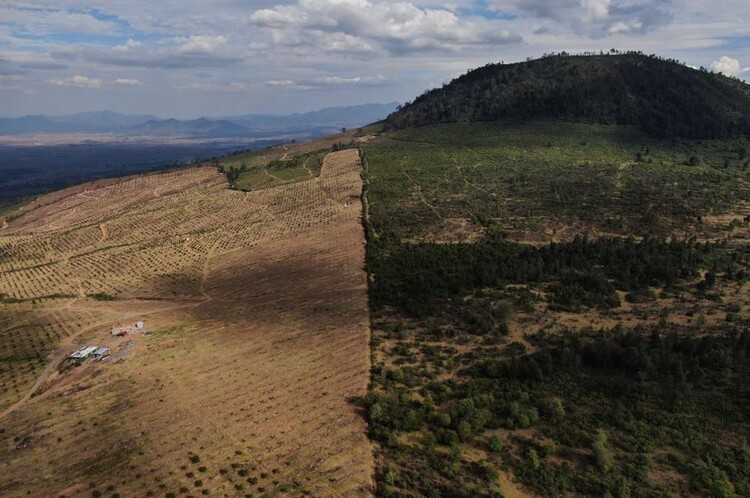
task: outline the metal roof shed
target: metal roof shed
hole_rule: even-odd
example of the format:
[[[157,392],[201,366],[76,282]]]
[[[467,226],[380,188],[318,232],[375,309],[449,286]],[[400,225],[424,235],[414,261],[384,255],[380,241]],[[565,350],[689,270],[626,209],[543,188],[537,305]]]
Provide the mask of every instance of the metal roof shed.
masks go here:
[[[97,359],[101,359],[109,355],[110,353],[110,349],[106,347],[100,347],[93,351],[92,355]]]
[[[81,360],[85,359],[93,353],[98,348],[94,346],[84,346],[70,355],[69,358],[75,360]]]

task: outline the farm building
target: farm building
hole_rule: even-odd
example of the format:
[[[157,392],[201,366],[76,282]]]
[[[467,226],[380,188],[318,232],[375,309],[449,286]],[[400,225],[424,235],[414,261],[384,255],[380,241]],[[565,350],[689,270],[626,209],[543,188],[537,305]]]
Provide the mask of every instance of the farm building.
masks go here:
[[[110,349],[106,347],[99,347],[94,350],[91,355],[95,361],[99,361],[109,356],[110,354]]]
[[[67,357],[71,360],[80,362],[85,360],[95,352],[98,348],[94,346],[84,346],[73,353]]]

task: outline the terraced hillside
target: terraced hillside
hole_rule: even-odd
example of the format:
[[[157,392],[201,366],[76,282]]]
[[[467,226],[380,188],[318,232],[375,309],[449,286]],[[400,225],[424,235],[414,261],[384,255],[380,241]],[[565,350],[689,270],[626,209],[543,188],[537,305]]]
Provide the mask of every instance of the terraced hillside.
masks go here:
[[[317,178],[251,192],[229,190],[225,178],[213,168],[196,168],[80,186],[46,196],[20,210],[0,231],[0,353],[3,367],[0,373],[0,496],[369,496],[372,492],[372,456],[355,400],[365,394],[369,370],[369,339],[363,235],[360,220],[361,165],[356,149],[327,154]],[[109,359],[68,369],[58,369],[60,358],[82,344],[108,345],[113,353]],[[110,326],[143,319],[150,334],[112,338]]]

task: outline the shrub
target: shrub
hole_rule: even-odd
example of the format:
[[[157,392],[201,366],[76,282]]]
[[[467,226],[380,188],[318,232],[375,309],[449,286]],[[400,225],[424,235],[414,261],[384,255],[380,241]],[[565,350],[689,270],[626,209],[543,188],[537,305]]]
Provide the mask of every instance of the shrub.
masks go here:
[[[501,439],[498,435],[492,435],[489,440],[489,447],[492,453],[498,453],[502,451],[503,447],[503,443]]]
[[[598,430],[592,447],[595,459],[600,469],[605,472],[609,472],[614,466],[614,458],[609,447],[608,437],[605,431],[601,430]]]

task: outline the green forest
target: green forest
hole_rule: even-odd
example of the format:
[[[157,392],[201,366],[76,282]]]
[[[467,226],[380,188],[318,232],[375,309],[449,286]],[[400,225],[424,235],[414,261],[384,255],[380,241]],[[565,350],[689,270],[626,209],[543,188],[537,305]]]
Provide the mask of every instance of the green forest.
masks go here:
[[[745,137],[705,140],[658,139],[632,126],[500,122],[450,123],[386,132],[364,146],[367,254],[373,324],[373,378],[366,408],[378,461],[378,494],[387,497],[500,497],[507,482],[537,496],[662,497],[675,496],[738,497],[750,495],[750,323],[746,296],[750,265],[749,180]],[[473,230],[464,241],[443,233],[446,222],[459,219]]]
[[[401,128],[438,123],[467,121],[555,119],[565,121],[636,126],[651,136],[663,138],[677,136],[693,138],[727,138],[750,132],[750,87],[743,82],[704,70],[693,69],[678,62],[636,52],[624,53],[615,52],[599,55],[552,54],[540,59],[511,64],[497,63],[470,71],[440,88],[430,90],[387,118],[390,127]]]

